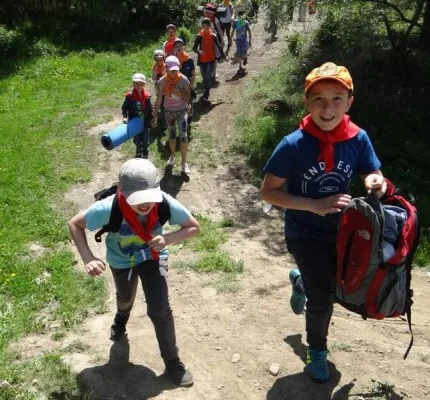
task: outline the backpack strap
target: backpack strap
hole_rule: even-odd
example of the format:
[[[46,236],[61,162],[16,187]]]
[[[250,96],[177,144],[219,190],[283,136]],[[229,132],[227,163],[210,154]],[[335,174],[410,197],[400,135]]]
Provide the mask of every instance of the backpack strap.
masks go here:
[[[113,199],[109,222],[100,229],[95,235],[95,241],[99,243],[101,242],[101,237],[104,233],[109,232],[118,232],[121,226],[123,218],[118,201],[118,197],[116,193]]]
[[[406,261],[407,285],[407,296],[404,311],[406,314],[408,324],[411,337],[410,342],[402,359],[406,359],[410,351],[413,344],[414,339],[412,330],[411,309],[413,302],[413,291],[411,288],[411,282],[412,276],[411,272],[412,268],[412,262],[420,240],[420,235],[421,231],[418,219],[419,218],[415,217],[415,235],[410,252]]]
[[[110,196],[116,193],[118,188],[118,184],[117,182],[108,188],[103,189],[98,192],[94,194],[94,199],[97,201],[101,200]]]
[[[95,241],[99,243],[101,242],[101,236],[105,233],[114,232],[118,232],[121,226],[123,218],[119,205],[118,198],[116,194],[113,199],[111,212],[109,222],[100,229],[95,235]],[[161,226],[164,226],[166,222],[170,219],[171,215],[170,208],[167,200],[163,194],[163,199],[158,208],[158,219]]]
[[[407,320],[411,337],[409,344],[404,355],[403,354],[403,359],[406,359],[410,351],[413,344],[414,338],[412,330],[411,311],[411,306],[413,302],[412,297],[411,299],[410,294],[407,299],[406,312]]]
[[[166,222],[170,219],[171,215],[169,204],[167,200],[163,194],[163,199],[161,203],[159,204],[158,209],[158,218],[161,226],[164,226]]]

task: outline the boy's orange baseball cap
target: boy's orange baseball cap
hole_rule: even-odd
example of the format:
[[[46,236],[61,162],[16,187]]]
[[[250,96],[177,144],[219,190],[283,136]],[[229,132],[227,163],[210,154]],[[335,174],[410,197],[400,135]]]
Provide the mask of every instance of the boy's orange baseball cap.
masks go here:
[[[353,83],[352,78],[349,72],[346,67],[342,66],[338,66],[332,62],[327,62],[319,67],[312,70],[307,76],[305,82],[305,93],[307,93],[314,84],[320,81],[329,79],[334,80],[338,82],[343,85],[347,89],[353,91]]]

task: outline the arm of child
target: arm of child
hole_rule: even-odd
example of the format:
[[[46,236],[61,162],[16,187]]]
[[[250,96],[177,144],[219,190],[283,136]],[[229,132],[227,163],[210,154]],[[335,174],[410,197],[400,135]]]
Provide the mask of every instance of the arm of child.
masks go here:
[[[321,215],[338,212],[349,203],[351,196],[344,194],[339,194],[319,199],[315,199],[294,195],[283,189],[286,187],[287,180],[285,178],[281,178],[269,173],[267,173],[262,183],[260,191],[261,199],[271,204],[285,208],[297,210],[309,211]]]
[[[85,231],[86,224],[85,217],[85,213],[81,212],[73,217],[68,223],[69,230],[71,234],[72,238],[85,265],[85,271],[91,276],[97,276],[101,274],[106,268],[105,263],[101,260],[95,257],[88,245],[87,239]]]
[[[157,120],[158,112],[160,108],[162,100],[163,94],[163,89],[160,84],[158,88],[157,96],[154,108],[154,117],[152,120],[152,126],[155,128],[157,125]]]
[[[377,195],[380,199],[385,193],[387,189],[387,184],[381,171],[379,169],[368,174],[361,175],[362,180],[363,180],[366,192],[369,193],[373,190],[377,190]]]
[[[201,36],[199,35],[196,36],[192,49],[193,51],[194,52],[200,55],[201,54],[203,54],[204,53],[200,50],[201,46]]]
[[[194,86],[195,78],[195,70],[194,68],[191,72],[190,81],[191,88],[195,87]]]
[[[234,34],[236,29],[236,25],[235,21],[234,21],[231,27],[231,32],[229,32],[230,38],[231,43],[233,40]]]
[[[126,97],[122,105],[122,110],[123,122],[126,123],[128,122],[128,109],[129,107],[128,102],[128,98]]]
[[[247,30],[249,37],[249,42],[248,46],[251,47],[252,47],[252,35],[251,30],[249,24],[247,26]]]
[[[151,122],[153,120],[154,114],[154,109],[152,104],[151,97],[148,97],[147,101],[146,102],[145,110],[147,110],[147,114],[146,118],[148,122]]]
[[[194,217],[190,215],[189,219],[180,225],[180,229],[174,232],[163,234],[165,235],[158,235],[148,242],[149,247],[158,252],[159,252],[169,245],[181,241],[186,240],[200,233],[200,226],[198,222]]]
[[[153,67],[152,69],[151,78],[154,83],[157,79],[156,68]]]
[[[218,18],[215,19],[215,24],[217,32],[217,35],[219,39],[221,45],[224,46],[224,40],[222,30],[221,24]]]

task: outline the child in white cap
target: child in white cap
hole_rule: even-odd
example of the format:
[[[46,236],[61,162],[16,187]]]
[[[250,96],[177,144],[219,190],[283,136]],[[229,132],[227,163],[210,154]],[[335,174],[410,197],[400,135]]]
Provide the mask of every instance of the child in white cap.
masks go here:
[[[144,130],[133,138],[136,148],[136,158],[143,158],[147,159],[149,154],[149,129],[153,116],[153,108],[150,94],[145,90],[146,79],[145,75],[141,73],[135,73],[132,78],[133,84],[133,89],[127,92],[122,107],[123,122],[126,123],[134,118],[140,118],[144,120]]]
[[[119,231],[107,233],[106,242],[106,260],[113,275],[116,291],[117,312],[111,330],[111,340],[120,340],[126,331],[126,326],[135,299],[139,278],[141,281],[147,307],[147,313],[153,323],[160,351],[166,367],[166,373],[177,386],[191,386],[193,382],[192,374],[185,367],[179,357],[177,348],[173,315],[169,304],[167,279],[168,265],[167,259],[168,255],[167,246],[196,235],[201,231],[198,222],[183,205],[160,189],[160,183],[155,166],[148,160],[135,158],[124,163],[119,174],[119,187],[117,193],[93,204],[88,209],[77,214],[68,223],[70,232],[85,266],[85,271],[92,277],[98,276],[106,270],[106,263],[95,256],[88,245],[85,229],[97,230],[108,224],[113,209],[120,210],[123,219]],[[160,222],[162,205],[166,210],[167,204],[169,225],[179,225],[179,229],[165,234]]]

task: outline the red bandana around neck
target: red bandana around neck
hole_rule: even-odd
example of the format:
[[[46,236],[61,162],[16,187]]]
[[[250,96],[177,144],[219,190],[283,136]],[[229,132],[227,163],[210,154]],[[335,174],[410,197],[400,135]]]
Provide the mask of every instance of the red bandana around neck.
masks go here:
[[[137,215],[126,201],[126,200],[121,190],[117,192],[118,199],[118,203],[123,217],[134,233],[138,236],[145,242],[147,242],[153,238],[151,232],[155,227],[158,220],[158,207],[159,203],[156,203],[147,216],[147,219],[145,225],[142,224]],[[151,253],[152,259],[157,260],[159,259],[159,254],[155,250],[151,249]]]
[[[147,98],[148,100],[149,94],[143,87],[142,90],[139,94],[139,91],[134,88],[133,87],[131,98],[136,102],[140,102],[141,104],[141,109],[142,111],[145,109]]]
[[[318,161],[324,161],[325,165],[325,172],[328,172],[334,169],[334,143],[345,141],[354,137],[358,134],[360,128],[351,121],[349,116],[345,115],[340,123],[331,131],[322,131],[313,120],[310,114],[305,117],[301,120],[299,127],[302,130],[313,136],[319,140],[319,152]]]

